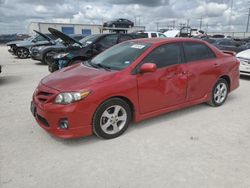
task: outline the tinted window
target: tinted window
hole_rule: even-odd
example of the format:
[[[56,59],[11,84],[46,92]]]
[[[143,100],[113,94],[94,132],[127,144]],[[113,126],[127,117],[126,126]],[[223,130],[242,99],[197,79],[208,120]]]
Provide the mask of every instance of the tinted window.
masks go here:
[[[43,36],[39,35],[34,39],[37,41],[45,41],[46,40]]]
[[[161,38],[165,38],[166,36],[163,34],[159,33],[159,37]]]
[[[151,33],[151,37],[153,38],[157,37],[157,34],[155,33]]]
[[[153,50],[143,61],[143,63],[154,63],[158,66],[156,67],[159,68],[175,64],[180,64],[181,62],[182,57],[181,54],[180,45],[177,43],[173,44],[168,44],[160,46]]]
[[[104,37],[97,43],[101,44],[101,46],[105,49],[110,47],[116,44],[117,42],[118,35],[108,35]]]
[[[129,40],[132,40],[132,37],[128,35],[121,35],[118,40],[118,43]]]
[[[219,45],[234,45],[234,43],[233,42],[228,40],[223,40],[225,41],[221,41],[220,40]]]
[[[214,53],[212,52],[210,48],[209,49],[206,45],[199,43],[193,43],[189,42],[191,43],[184,43],[184,48],[185,54],[187,61],[194,61],[198,60],[214,58],[216,57]]]

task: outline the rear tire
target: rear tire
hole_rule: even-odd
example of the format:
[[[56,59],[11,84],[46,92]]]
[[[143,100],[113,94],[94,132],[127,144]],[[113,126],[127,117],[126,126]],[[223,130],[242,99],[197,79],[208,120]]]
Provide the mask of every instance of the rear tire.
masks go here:
[[[123,134],[126,130],[131,120],[131,113],[132,113],[129,105],[123,100],[119,98],[113,98],[104,102],[99,106],[94,115],[93,120],[93,131],[98,137],[106,139],[110,139],[115,138]]]
[[[210,105],[216,107],[223,105],[227,98],[229,90],[228,82],[225,79],[221,78],[216,82],[216,83],[212,91],[211,98],[209,102],[207,103]]]

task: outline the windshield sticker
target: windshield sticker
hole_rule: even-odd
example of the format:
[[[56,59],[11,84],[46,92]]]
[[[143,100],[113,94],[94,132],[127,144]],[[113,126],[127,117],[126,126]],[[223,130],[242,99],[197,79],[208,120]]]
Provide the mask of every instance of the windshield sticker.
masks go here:
[[[125,61],[124,64],[130,64],[130,61]]]
[[[146,46],[145,45],[135,44],[131,46],[131,48],[142,49]]]

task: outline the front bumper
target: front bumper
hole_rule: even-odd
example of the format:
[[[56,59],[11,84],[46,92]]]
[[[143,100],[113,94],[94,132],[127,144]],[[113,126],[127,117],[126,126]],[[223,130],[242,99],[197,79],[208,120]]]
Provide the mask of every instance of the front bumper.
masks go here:
[[[37,52],[30,51],[30,55],[33,60],[35,60],[42,61],[43,59],[41,54]]]
[[[74,138],[87,136],[92,135],[92,128],[91,124],[92,120],[92,116],[89,112],[88,106],[81,106],[79,109],[79,103],[74,103],[67,105],[62,105],[54,104],[50,99],[44,99],[47,98],[38,93],[54,93],[53,97],[58,94],[58,91],[51,91],[51,89],[46,87],[47,86],[40,85],[37,92],[36,91],[34,95],[31,104],[31,111],[37,122],[42,128],[51,134],[61,138]],[[61,129],[59,125],[61,119],[67,119],[69,124],[68,129]],[[44,95],[48,97],[48,94]],[[45,103],[44,100],[48,100]],[[90,104],[85,104],[88,105]]]

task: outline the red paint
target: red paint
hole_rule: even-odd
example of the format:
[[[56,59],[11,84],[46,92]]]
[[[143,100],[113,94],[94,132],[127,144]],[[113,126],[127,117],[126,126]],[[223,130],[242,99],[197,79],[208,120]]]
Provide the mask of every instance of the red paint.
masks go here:
[[[120,97],[125,98],[133,104],[134,108],[134,121],[138,121],[164,113],[204,102],[210,100],[212,88],[219,78],[223,76],[229,77],[230,81],[230,92],[239,86],[239,61],[232,55],[226,54],[205,42],[193,39],[177,38],[173,39],[140,39],[141,42],[152,43],[151,47],[128,67],[121,71],[107,71],[103,69],[97,69],[86,67],[83,65],[75,65],[56,72],[44,78],[39,85],[33,96],[33,102],[37,108],[37,114],[46,119],[50,126],[46,127],[37,117],[36,119],[40,126],[49,132],[59,137],[65,138],[69,138],[85,136],[92,134],[92,119],[95,112],[99,105],[106,100],[113,97]],[[190,62],[157,69],[150,62],[139,69],[145,73],[132,74],[133,71],[142,60],[149,53],[155,48],[163,44],[178,42],[184,42],[187,41],[205,43],[216,54],[217,58],[212,60]],[[86,99],[67,105],[60,105],[53,102],[55,98],[60,92],[78,91],[89,88],[92,92]],[[63,130],[58,128],[59,119],[68,117],[69,123],[69,129]]]

